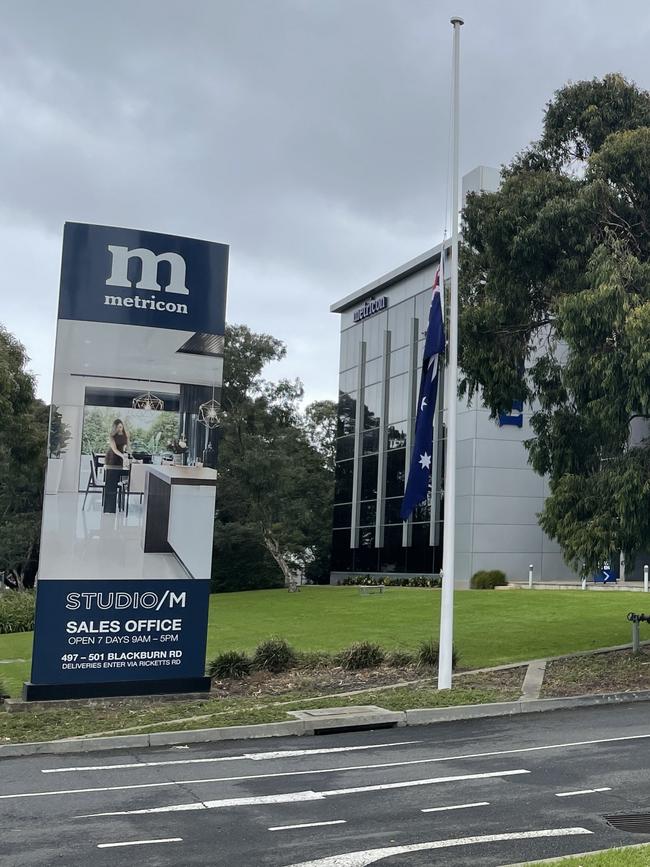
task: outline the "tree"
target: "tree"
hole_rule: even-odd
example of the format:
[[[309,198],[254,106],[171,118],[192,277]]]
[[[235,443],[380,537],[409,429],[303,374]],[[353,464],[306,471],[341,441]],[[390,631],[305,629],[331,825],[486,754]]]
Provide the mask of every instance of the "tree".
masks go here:
[[[283,357],[286,350],[282,343],[269,335],[255,334],[244,326],[229,326],[227,330],[222,399],[223,416],[219,448],[219,477],[215,561],[226,557],[230,529],[257,546],[260,560],[271,557],[287,585],[318,561],[323,562],[323,550],[329,551],[332,475],[321,452],[310,443],[307,433],[308,423],[301,412],[302,384],[298,381],[267,382],[260,375],[265,364]],[[324,418],[324,411],[317,416]]]
[[[650,352],[647,347],[650,334],[650,95],[617,74],[577,83],[559,90],[546,108],[542,137],[504,167],[499,192],[469,196],[464,213],[464,241],[461,264],[460,364],[463,371],[461,394],[480,395],[494,416],[522,398],[531,404],[534,437],[526,443],[532,468],[550,477],[550,492],[539,521],[546,532],[561,543],[566,561],[585,575],[620,550],[630,556],[650,545],[650,427]]]
[[[63,420],[62,415],[57,406],[52,404],[50,408],[49,423],[48,452],[50,458],[59,458],[65,452],[68,443],[71,437],[71,433],[69,427]]]
[[[114,409],[102,407],[87,407],[84,411],[82,442],[82,454],[89,455],[95,453],[105,453],[109,444],[109,434],[114,415]]]
[[[33,376],[26,370],[27,358],[24,347],[0,325],[0,571],[20,589],[32,582],[36,571],[49,414],[48,408],[35,398]]]
[[[336,403],[330,400],[323,400],[314,402],[306,407],[305,412],[304,429],[310,445],[322,456],[325,467],[334,474],[336,454],[337,418],[338,407]]]

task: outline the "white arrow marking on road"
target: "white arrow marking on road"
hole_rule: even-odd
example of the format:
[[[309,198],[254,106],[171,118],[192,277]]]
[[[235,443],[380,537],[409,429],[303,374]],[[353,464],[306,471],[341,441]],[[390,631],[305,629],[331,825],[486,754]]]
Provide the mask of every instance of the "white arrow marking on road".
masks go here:
[[[182,842],[183,838],[177,838],[156,839],[133,841],[115,842],[111,843],[97,844],[97,848],[110,848],[145,845],[178,842]]]
[[[411,741],[330,748],[309,749],[251,753],[233,756],[201,758],[180,760],[166,760],[105,765],[84,766],[41,769],[41,774],[74,772],[116,770],[150,767],[191,764],[212,763],[231,761],[251,760],[258,761],[326,754],[386,748],[405,745],[415,745],[422,741]]]
[[[181,812],[240,806],[261,805],[283,803],[292,803],[319,800],[325,799],[323,794],[311,791],[276,794],[276,795],[244,797],[209,801],[200,801],[156,808],[151,808],[128,811],[116,811],[82,815],[75,818],[90,818],[129,815],[141,815],[166,812]]]
[[[363,850],[290,865],[290,867],[365,867],[382,859],[398,855],[424,851],[497,842],[577,835],[589,835],[593,832],[581,827],[549,829],[543,830],[476,836],[443,840],[400,846]]]
[[[134,810],[104,812],[92,814],[85,814],[75,818],[83,818],[125,815],[136,815],[228,807],[255,804],[280,803],[322,799],[334,796],[362,793],[470,780],[497,778],[531,773],[524,769],[449,776],[420,780],[408,781],[317,792],[309,791],[289,793],[282,795],[278,795],[202,801],[169,806]]]

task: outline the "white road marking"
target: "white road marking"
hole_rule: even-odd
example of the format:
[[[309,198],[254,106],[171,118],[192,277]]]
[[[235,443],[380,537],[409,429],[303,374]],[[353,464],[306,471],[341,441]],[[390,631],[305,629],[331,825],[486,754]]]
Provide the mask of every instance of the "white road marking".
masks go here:
[[[359,769],[368,769],[374,767],[382,767],[413,764],[435,763],[520,754],[540,751],[632,741],[650,738],[650,734],[637,735],[559,743],[540,746],[491,751],[469,754],[464,754],[385,764],[359,766]],[[42,769],[42,773],[51,773],[69,771],[99,770],[122,769],[120,768],[154,766],[162,763],[135,763],[126,765],[92,766],[56,769]],[[238,757],[224,757],[220,759],[210,759],[190,760],[198,763],[206,761],[228,761]],[[287,751],[283,756],[290,757],[289,753],[310,754],[318,754],[319,750],[311,751]],[[278,753],[250,754],[250,756],[273,756],[284,757]],[[321,773],[332,772],[331,770],[316,770],[291,773]],[[395,746],[401,744],[384,744],[371,746],[367,748]],[[182,764],[190,763],[186,760],[174,760]],[[257,777],[241,777],[241,779],[253,779]],[[349,770],[354,768],[341,768],[336,770]],[[347,748],[332,748],[332,752],[338,749],[349,749]],[[173,760],[167,764],[174,764]],[[245,753],[244,758],[249,756]],[[401,742],[407,744],[410,742]]]
[[[341,747],[250,753],[234,756],[201,758],[181,760],[166,760],[117,764],[53,768],[40,770],[42,774],[93,771],[105,771],[164,766],[177,765],[211,763],[248,760],[259,761],[327,754],[386,748],[397,746],[418,744],[422,741],[406,741],[401,742]]]
[[[556,793],[556,797],[568,797],[578,795],[582,795],[601,792],[611,791],[611,787],[602,787],[598,788],[572,791],[560,793]]]
[[[485,779],[518,775],[531,773],[530,771],[522,769],[504,771],[477,773],[411,781],[407,781],[334,790],[329,790],[322,793],[326,796],[340,795],[393,789],[450,782],[480,779]]]
[[[415,844],[357,851],[294,864],[289,867],[365,867],[376,862],[389,857],[416,852],[497,842],[578,835],[589,835],[594,833],[582,827],[572,827],[520,832],[456,838]]]
[[[395,767],[406,767],[434,763],[438,761],[437,759],[422,759],[403,762],[374,763],[375,764],[280,772],[251,775],[239,775],[227,777],[187,780],[178,780],[159,782],[100,787],[91,787],[75,789],[39,792],[17,793],[0,795],[0,800],[24,798],[54,796],[113,791],[123,791],[154,788],[161,788],[186,785],[200,785],[221,782],[230,782],[312,775],[339,773],[350,771],[380,769]]]
[[[488,806],[491,802],[476,802],[470,803],[457,805],[429,808],[422,809],[421,812],[426,813],[447,811],[450,810],[464,809],[477,807],[484,806]]]
[[[331,820],[333,821],[328,821],[309,823],[269,827],[268,830],[273,832],[277,831],[299,829],[334,825],[345,824],[347,820]]]
[[[400,742],[349,746],[325,748],[265,752],[246,754],[246,758],[257,761],[326,754],[331,754],[354,751],[369,750],[381,748],[389,748],[394,746],[411,745],[422,743],[420,740],[412,740]]]
[[[130,815],[141,815],[168,812],[181,812],[241,806],[304,802],[325,799],[323,794],[311,791],[306,791],[274,795],[245,797],[207,801],[199,801],[156,808],[151,808],[128,811],[116,811],[82,815],[75,818],[91,818]]]
[[[97,848],[110,848],[145,845],[179,842],[183,842],[183,838],[177,837],[178,838],[155,839],[147,840],[131,841],[97,844]]]
[[[420,780],[357,787],[334,790],[294,792],[280,795],[201,801],[161,807],[133,810],[103,812],[75,817],[82,818],[129,815],[136,815],[228,807],[235,806],[245,806],[251,804],[281,803],[323,799],[335,796],[362,793],[470,780],[503,777],[531,773],[527,770],[518,769],[494,772],[458,775]]]

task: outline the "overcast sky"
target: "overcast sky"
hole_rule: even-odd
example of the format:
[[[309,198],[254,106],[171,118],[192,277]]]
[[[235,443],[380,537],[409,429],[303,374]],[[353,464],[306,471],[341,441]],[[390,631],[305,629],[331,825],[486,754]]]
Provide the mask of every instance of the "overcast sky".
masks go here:
[[[480,164],[499,166],[539,134],[543,105],[564,82],[618,71],[650,88],[650,6],[630,0],[547,0],[543,3],[500,0],[191,0],[0,0],[0,321],[26,345],[41,397],[50,398],[62,227],[66,220],[141,228],[219,241],[232,245],[227,319],[281,337],[289,347],[286,361],[267,371],[270,376],[301,376],[309,400],[336,396],[339,319],[328,305],[442,240],[447,179],[452,14],[462,14],[461,174]]]

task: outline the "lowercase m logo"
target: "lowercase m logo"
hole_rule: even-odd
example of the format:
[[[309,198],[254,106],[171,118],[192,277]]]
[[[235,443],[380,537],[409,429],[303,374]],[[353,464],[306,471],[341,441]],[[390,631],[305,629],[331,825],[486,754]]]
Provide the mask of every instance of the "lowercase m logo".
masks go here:
[[[112,264],[111,273],[105,285],[132,288],[132,282],[128,276],[128,264],[131,259],[139,259],[141,263],[141,275],[139,281],[135,284],[135,288],[147,291],[162,291],[162,286],[158,281],[158,267],[161,262],[167,262],[170,268],[170,279],[165,291],[169,293],[188,295],[190,290],[185,286],[186,274],[186,264],[184,258],[179,254],[170,252],[157,255],[148,249],[140,248],[130,250],[125,246],[107,245],[107,249],[112,255]]]

